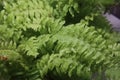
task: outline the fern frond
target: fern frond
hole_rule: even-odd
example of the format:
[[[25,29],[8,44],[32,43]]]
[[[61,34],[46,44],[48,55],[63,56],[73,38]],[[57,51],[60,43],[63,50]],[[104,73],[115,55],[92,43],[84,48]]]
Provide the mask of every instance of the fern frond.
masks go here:
[[[14,61],[21,58],[18,52],[17,51],[16,47],[16,43],[15,43],[12,41],[8,42],[1,42],[0,45],[0,57],[6,57],[8,59],[6,60],[12,61],[10,60]]]
[[[111,44],[111,40],[105,38],[100,34],[99,33],[94,27],[88,27],[86,22],[85,21],[81,21],[83,22],[74,25],[70,25],[61,29],[61,31],[54,35],[55,36],[50,37],[45,41],[47,42],[43,42],[44,44],[45,45],[38,48],[40,48],[40,52],[43,53],[43,55],[43,56],[38,64],[38,69],[40,72],[42,78],[44,78],[50,72],[54,74],[55,73],[56,73],[56,75],[63,74],[70,77],[72,76],[73,72],[79,72],[78,73],[80,72],[75,69],[78,67],[79,67],[83,70],[80,71],[84,72],[84,70],[81,66],[84,66],[85,70],[89,70],[87,71],[91,73],[86,73],[89,77],[90,79],[90,75],[95,71],[102,71],[102,69],[105,69],[110,67],[114,65],[114,61],[111,57],[114,55],[114,51],[117,51],[112,48],[113,46],[116,47],[118,46],[113,44],[115,43]],[[73,65],[73,68],[71,73],[71,69],[68,68],[70,67],[65,67],[64,69],[64,66],[69,66],[75,63],[76,61],[76,65]],[[81,77],[83,76],[82,74],[78,74],[76,73],[77,75]],[[49,55],[44,55],[46,53]],[[73,60],[72,62],[70,61]],[[64,60],[65,58],[65,62]],[[55,71],[54,73],[54,69]],[[71,76],[69,76],[70,74]],[[92,40],[93,39],[95,40]],[[67,62],[68,61],[70,62]],[[46,64],[47,63],[49,64]]]
[[[95,28],[98,27],[108,27],[107,22],[102,22],[98,25],[99,21],[107,21],[102,19],[100,12],[98,10],[99,4],[103,4],[103,0],[98,1],[96,0],[64,0],[60,1],[54,0],[3,0],[2,3],[2,9],[0,9],[0,56],[5,56],[9,59],[5,63],[3,60],[1,65],[0,63],[0,71],[3,67],[6,71],[2,70],[2,72],[6,72],[10,80],[18,79],[17,80],[44,80],[80,80],[90,80],[92,75],[96,72],[101,75],[102,71],[110,68],[114,66],[114,65],[118,66],[119,57],[119,47],[113,39],[111,39],[111,34],[102,28]],[[105,4],[109,4],[109,1],[106,1]],[[23,58],[20,61],[19,58]],[[114,59],[114,55],[115,57],[117,59]]]
[[[42,58],[39,62],[38,60],[37,67],[42,78],[43,78],[47,75],[45,74],[49,74],[48,76],[53,78],[51,79],[55,79],[55,78],[51,76],[56,76],[60,77],[56,79],[60,80],[61,79],[66,79],[61,77],[62,76],[66,76],[64,75],[69,76],[68,79],[72,78],[73,76],[75,77],[75,75],[77,75],[76,78],[73,79],[77,80],[75,79],[77,79],[77,76],[81,77],[81,79],[84,75],[82,73],[86,74],[86,77],[89,77],[90,75],[89,69],[88,69],[83,65],[79,64],[78,62],[71,58],[66,58],[62,57],[62,54],[61,56],[59,54],[55,54],[51,55],[46,55],[43,57]],[[50,75],[49,72],[52,72]]]

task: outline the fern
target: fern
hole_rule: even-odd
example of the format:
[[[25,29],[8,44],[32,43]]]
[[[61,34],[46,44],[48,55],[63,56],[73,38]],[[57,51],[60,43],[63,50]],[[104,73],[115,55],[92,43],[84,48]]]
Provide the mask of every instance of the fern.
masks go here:
[[[106,31],[110,26],[105,19],[100,17],[101,15],[99,12],[100,9],[98,9],[101,4],[104,5],[111,4],[113,0],[104,2],[103,0],[98,1],[94,0],[90,2],[89,0],[64,0],[60,1],[52,0],[2,0],[0,3],[1,8],[0,11],[0,59],[1,57],[0,64],[0,78],[7,80],[81,80],[91,80],[95,73],[98,73],[97,78],[101,77],[103,71],[106,71],[112,67],[116,67],[119,66],[119,45],[117,45],[116,40],[112,39],[113,34],[108,31]],[[77,20],[74,22],[72,21],[68,22],[72,14],[72,20]],[[4,57],[8,59],[3,60]],[[4,77],[7,76],[7,79]]]
[[[54,69],[54,66],[56,70],[56,66],[57,64],[58,66],[60,71],[58,72],[56,73],[60,74],[69,73],[69,66],[68,68],[63,70],[64,73],[61,72],[62,69],[59,67],[65,64],[69,65],[72,64],[65,61],[61,61],[64,59],[61,59],[65,57],[66,60],[68,57],[68,61],[74,60],[74,59],[76,60],[72,62],[75,63],[77,59],[78,64],[84,65],[85,69],[86,68],[86,66],[89,71],[87,71],[93,73],[95,69],[95,72],[97,68],[98,72],[101,67],[107,68],[105,67],[109,65],[109,67],[114,66],[111,63],[110,58],[113,54],[113,49],[107,46],[111,46],[111,43],[108,43],[109,40],[106,40],[105,42],[104,38],[101,37],[103,36],[98,36],[97,32],[93,29],[95,28],[85,26],[85,24],[82,24],[82,21],[81,24],[71,25],[68,27],[66,27],[60,31],[60,32],[50,39],[50,42],[46,42],[46,51],[45,53],[53,54],[48,59],[51,60],[51,57],[56,55],[58,60],[55,60],[55,61],[59,61],[57,62],[59,63],[53,62],[53,64],[47,60],[49,62],[43,62],[43,61],[47,59],[44,57],[42,61],[41,63],[40,61],[42,67],[38,67],[42,69],[40,69],[40,74],[43,76],[42,74],[47,74],[49,67],[53,69]],[[93,38],[94,36],[94,41],[92,40],[90,40],[92,36]],[[85,37],[85,33],[88,37],[89,34],[89,38]],[[89,72],[89,78],[87,79],[90,79],[90,75],[91,75]],[[92,30],[96,32],[91,33]],[[62,57],[59,60],[60,55]],[[54,61],[54,57],[52,58],[53,60],[51,61]],[[51,63],[51,66],[49,66],[49,63]],[[81,74],[77,74],[80,76],[81,78]],[[69,74],[67,75],[73,75],[71,74],[73,73]],[[101,42],[101,45],[97,45],[98,44],[100,44]],[[74,26],[74,30],[73,28],[72,26]],[[109,51],[105,51],[108,49]],[[75,71],[72,72],[76,72],[76,68]],[[79,67],[81,66],[76,65]],[[53,44],[53,45],[51,44],[52,42]],[[70,57],[71,60],[69,60]],[[45,64],[48,63],[48,65]],[[102,66],[99,65],[101,65],[102,63]],[[57,40],[57,44],[56,42]],[[110,48],[111,50],[109,50]],[[47,56],[49,56],[48,54]],[[54,65],[55,63],[55,67]],[[74,65],[73,67],[75,67]],[[43,69],[43,73],[42,71]],[[45,69],[45,73],[44,71]],[[83,72],[82,70],[81,72]],[[86,74],[88,74],[87,72]],[[82,25],[84,26],[81,26]],[[86,30],[83,30],[84,29]],[[96,46],[95,44],[96,43]],[[42,53],[42,50],[41,51]],[[103,53],[105,54],[102,54]],[[87,62],[88,61],[90,62]],[[98,67],[99,66],[99,69]],[[57,70],[58,71],[58,68]]]
[[[1,42],[0,47],[0,56],[2,57],[6,57],[8,61],[9,60],[14,60],[15,62],[15,60],[20,58],[20,56],[18,52],[17,53],[16,44],[14,42],[10,41],[11,42]]]

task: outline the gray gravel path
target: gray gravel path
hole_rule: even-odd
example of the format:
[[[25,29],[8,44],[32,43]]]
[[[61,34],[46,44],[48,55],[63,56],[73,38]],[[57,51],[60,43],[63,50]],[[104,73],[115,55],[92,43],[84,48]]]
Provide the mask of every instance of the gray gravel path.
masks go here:
[[[113,15],[108,13],[107,12],[104,16],[108,19],[109,22],[110,20],[110,24],[111,24],[113,29],[117,31],[120,31],[120,19],[119,19]]]

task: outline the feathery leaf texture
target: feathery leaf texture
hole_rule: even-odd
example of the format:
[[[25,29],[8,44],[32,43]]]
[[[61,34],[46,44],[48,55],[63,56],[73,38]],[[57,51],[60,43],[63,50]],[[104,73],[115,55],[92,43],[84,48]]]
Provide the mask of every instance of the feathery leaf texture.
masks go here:
[[[105,5],[110,4],[113,0],[107,1],[99,0],[99,2],[96,0],[92,0],[92,3],[88,0],[60,0],[62,1],[54,0],[1,0],[0,3],[0,60],[0,78],[7,76],[9,80],[81,80],[91,80],[91,76],[92,76],[94,72],[102,73],[103,70],[106,70],[114,66],[119,66],[120,64],[118,62],[120,57],[119,52],[120,45],[117,44],[115,40],[111,38],[113,34],[109,32],[108,26],[109,28],[110,26],[104,17],[100,17],[101,15],[99,12],[98,6],[95,8],[96,4],[102,5],[101,4]],[[67,23],[70,19],[69,16],[72,16],[71,22],[74,19],[79,21]],[[97,9],[97,12],[93,11]],[[104,30],[106,28],[108,31]]]

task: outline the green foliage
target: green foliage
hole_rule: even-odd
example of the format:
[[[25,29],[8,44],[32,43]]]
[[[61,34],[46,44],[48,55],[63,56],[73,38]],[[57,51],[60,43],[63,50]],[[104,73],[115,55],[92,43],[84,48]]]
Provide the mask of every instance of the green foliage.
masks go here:
[[[114,66],[118,66],[119,56],[120,58],[119,51],[119,45],[117,45],[115,37],[113,40],[113,33],[110,33],[110,26],[104,17],[102,17],[100,10],[100,5],[104,5],[111,4],[113,0],[107,1],[99,0],[101,1],[93,0],[91,2],[88,0],[60,0],[62,1],[54,0],[1,0],[0,3],[0,60],[0,79],[7,80],[91,80],[93,74],[97,72],[102,75],[103,70],[107,71],[106,70]],[[99,78],[99,74],[97,77]]]

